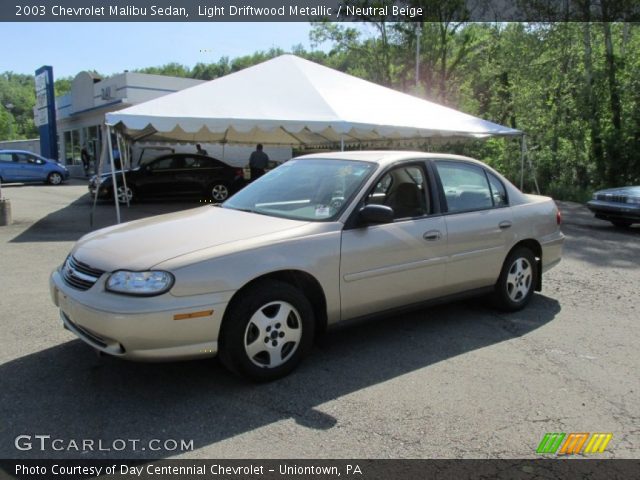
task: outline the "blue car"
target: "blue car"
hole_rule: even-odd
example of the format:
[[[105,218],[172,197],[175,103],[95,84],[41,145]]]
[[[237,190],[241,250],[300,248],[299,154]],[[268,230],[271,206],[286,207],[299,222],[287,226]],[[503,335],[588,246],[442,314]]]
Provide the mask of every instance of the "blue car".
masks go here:
[[[45,159],[44,157],[28,151],[16,150],[0,150],[0,182],[8,183],[11,182],[44,182],[53,185],[58,185],[69,178],[69,172],[66,167],[53,160]]]

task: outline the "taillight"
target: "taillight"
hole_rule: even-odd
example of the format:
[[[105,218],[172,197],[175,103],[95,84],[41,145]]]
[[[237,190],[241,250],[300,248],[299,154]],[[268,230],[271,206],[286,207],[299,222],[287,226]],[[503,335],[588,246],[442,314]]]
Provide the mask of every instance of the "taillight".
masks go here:
[[[560,225],[562,222],[562,215],[560,209],[558,209],[556,215],[556,219],[557,225]]]
[[[244,173],[242,168],[238,168],[237,170],[236,168],[236,177],[241,177],[245,174]]]

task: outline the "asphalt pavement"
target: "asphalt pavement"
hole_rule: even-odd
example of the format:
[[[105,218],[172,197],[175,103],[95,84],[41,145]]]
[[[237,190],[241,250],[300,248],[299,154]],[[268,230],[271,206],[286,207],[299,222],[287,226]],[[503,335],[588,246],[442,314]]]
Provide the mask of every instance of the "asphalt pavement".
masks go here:
[[[99,202],[90,226],[91,204],[84,181],[74,180],[59,187],[39,185],[3,185],[3,195],[12,202],[14,225],[0,227],[0,458],[535,458],[537,446],[547,432],[608,432],[614,435],[601,458],[640,458],[640,321],[640,227],[620,230],[594,218],[582,205],[561,202],[567,239],[562,263],[544,276],[543,287],[526,310],[511,314],[498,313],[479,298],[329,331],[298,370],[283,380],[261,385],[250,384],[226,372],[216,359],[175,363],[142,364],[101,357],[63,328],[48,293],[48,277],[83,233],[115,222],[114,204]],[[141,203],[122,210],[123,220],[199,206],[198,202]],[[78,454],[73,442],[94,441],[94,449]],[[45,442],[58,439],[58,451]],[[119,440],[133,440],[121,451]],[[35,435],[49,436],[50,440],[36,440]]]

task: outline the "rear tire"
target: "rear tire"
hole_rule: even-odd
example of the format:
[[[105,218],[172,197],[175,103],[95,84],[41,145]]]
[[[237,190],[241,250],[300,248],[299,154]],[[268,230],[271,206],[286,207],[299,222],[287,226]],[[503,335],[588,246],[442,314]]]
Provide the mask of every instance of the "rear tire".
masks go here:
[[[48,175],[47,179],[47,183],[51,185],[59,185],[63,182],[63,178],[61,174],[57,172],[52,172]]]
[[[228,186],[224,183],[220,182],[216,182],[210,186],[209,191],[209,196],[214,202],[219,203],[225,201],[230,195],[230,190]]]
[[[533,295],[536,285],[538,264],[532,251],[524,247],[518,247],[508,255],[503,265],[501,273],[495,287],[493,298],[496,307],[505,311],[517,311],[525,307],[530,301]]]
[[[274,380],[285,376],[295,369],[302,359],[309,351],[313,343],[315,322],[313,310],[309,301],[298,289],[287,283],[276,281],[264,281],[253,286],[242,294],[241,298],[233,303],[226,315],[220,332],[219,347],[219,357],[224,366],[233,372],[251,380],[261,382]]]

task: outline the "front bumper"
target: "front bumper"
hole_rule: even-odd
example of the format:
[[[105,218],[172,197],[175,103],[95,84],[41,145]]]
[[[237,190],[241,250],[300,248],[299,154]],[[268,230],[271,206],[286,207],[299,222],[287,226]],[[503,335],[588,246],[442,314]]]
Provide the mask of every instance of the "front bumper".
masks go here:
[[[59,271],[55,269],[50,278],[50,291],[53,302],[60,310],[60,316],[64,326],[86,343],[98,350],[108,354],[133,360],[151,361],[188,359],[211,356],[217,353],[219,331],[224,312],[233,292],[177,297],[167,293],[154,297],[137,297],[114,294],[104,290],[105,274],[89,290],[83,291],[71,287],[65,283]],[[194,318],[185,318],[194,312],[210,312],[208,315]]]
[[[108,185],[101,184],[99,188],[98,189],[98,198],[107,199],[105,198],[110,198],[111,194],[111,189]],[[96,191],[97,187],[95,184],[89,184],[88,189],[90,193],[91,196],[95,196]]]
[[[587,203],[587,207],[594,213],[596,218],[612,221],[625,221],[635,223],[640,223],[640,205],[618,202],[611,202],[599,200],[592,200]]]

